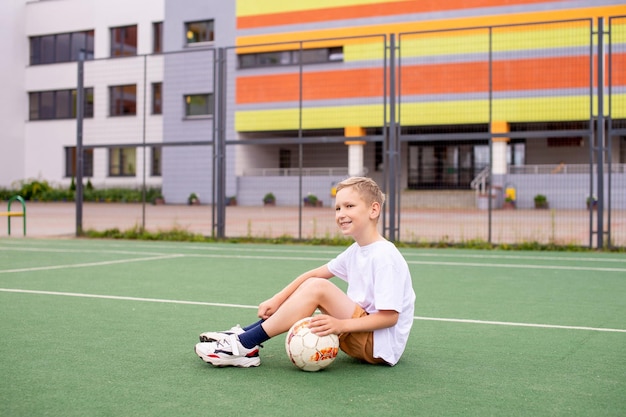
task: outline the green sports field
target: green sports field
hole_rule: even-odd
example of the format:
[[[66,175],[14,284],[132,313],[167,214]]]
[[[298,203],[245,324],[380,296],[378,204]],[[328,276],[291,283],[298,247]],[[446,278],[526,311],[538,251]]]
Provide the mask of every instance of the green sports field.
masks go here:
[[[255,321],[256,305],[278,290],[299,273],[328,261],[341,251],[341,247],[78,240],[0,239],[0,416],[8,416],[464,416],[626,416],[626,256],[621,254],[402,249],[412,272],[417,297],[414,326],[405,355],[394,368],[363,365],[342,354],[328,369],[317,373],[300,372],[286,359],[283,336],[268,341],[261,352],[262,364],[257,369],[214,368],[200,360],[192,350],[200,331],[222,330],[238,323],[245,325]]]

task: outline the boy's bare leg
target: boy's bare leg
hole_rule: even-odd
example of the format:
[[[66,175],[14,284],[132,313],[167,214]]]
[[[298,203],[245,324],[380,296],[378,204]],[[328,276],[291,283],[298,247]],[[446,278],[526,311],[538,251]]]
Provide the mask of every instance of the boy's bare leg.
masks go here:
[[[323,278],[310,278],[299,287],[280,307],[273,315],[263,322],[262,326],[268,336],[273,337],[287,331],[299,319],[312,315],[317,308],[331,316],[342,319],[347,319],[351,318],[356,305],[344,292],[328,280]]]

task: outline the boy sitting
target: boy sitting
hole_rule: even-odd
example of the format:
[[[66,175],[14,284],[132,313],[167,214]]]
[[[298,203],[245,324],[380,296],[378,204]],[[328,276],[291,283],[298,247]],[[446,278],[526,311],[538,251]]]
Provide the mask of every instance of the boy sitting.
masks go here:
[[[351,236],[356,242],[328,263],[304,273],[271,298],[261,303],[258,308],[259,321],[243,328],[236,326],[227,331],[202,333],[195,348],[196,354],[206,362],[216,366],[254,367],[260,365],[259,351],[261,343],[285,332],[298,320],[310,316],[318,309],[323,313],[313,316],[310,327],[313,332],[321,336],[332,334],[339,334],[340,348],[347,354],[368,363],[396,365],[405,349],[413,321],[415,295],[407,263],[396,247],[378,232],[378,221],[385,198],[379,187],[373,180],[363,177],[353,177],[340,182],[337,187],[335,210],[336,223],[345,236]],[[328,279],[335,276],[348,283],[346,294]]]

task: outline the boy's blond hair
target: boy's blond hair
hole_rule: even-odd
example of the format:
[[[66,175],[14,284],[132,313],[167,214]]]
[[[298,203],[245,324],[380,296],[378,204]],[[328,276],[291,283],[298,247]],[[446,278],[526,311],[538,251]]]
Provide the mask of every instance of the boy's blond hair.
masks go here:
[[[380,189],[376,182],[369,178],[365,177],[352,177],[342,181],[337,185],[336,190],[338,192],[344,188],[353,187],[360,194],[361,198],[369,204],[376,202],[382,207],[385,201],[385,196]]]

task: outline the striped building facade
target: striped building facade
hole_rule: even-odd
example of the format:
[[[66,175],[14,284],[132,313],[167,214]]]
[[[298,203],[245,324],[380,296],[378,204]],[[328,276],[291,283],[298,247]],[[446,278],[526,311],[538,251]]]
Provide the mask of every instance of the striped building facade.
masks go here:
[[[605,33],[612,23],[612,66],[620,70],[611,74],[613,119],[626,119],[626,49],[624,31],[626,20],[615,18],[626,14],[626,6],[620,1],[488,0],[420,1],[363,0],[303,1],[298,2],[239,0],[237,4],[237,73],[232,106],[235,111],[234,130],[239,138],[305,135],[330,137],[343,136],[346,142],[310,146],[304,156],[304,167],[343,165],[352,158],[351,145],[361,144],[364,170],[375,178],[382,151],[375,144],[354,139],[382,134],[390,119],[390,39],[394,36],[397,111],[396,120],[405,136],[433,133],[456,138],[445,145],[424,142],[424,138],[402,142],[403,169],[402,188],[467,188],[476,174],[489,162],[486,141],[468,140],[478,132],[506,134],[519,131],[584,129],[597,114],[596,86],[597,69],[596,50],[599,18],[605,19]],[[582,139],[551,140],[547,137],[524,140],[494,139],[493,168],[495,174],[506,174],[508,164],[584,164],[590,154]],[[613,163],[626,163],[626,144],[623,137],[614,138]],[[277,166],[278,150],[274,159],[259,157],[257,167]],[[249,169],[253,158],[241,158]],[[254,150],[257,155],[267,153],[266,148]],[[467,140],[457,140],[467,132]]]

